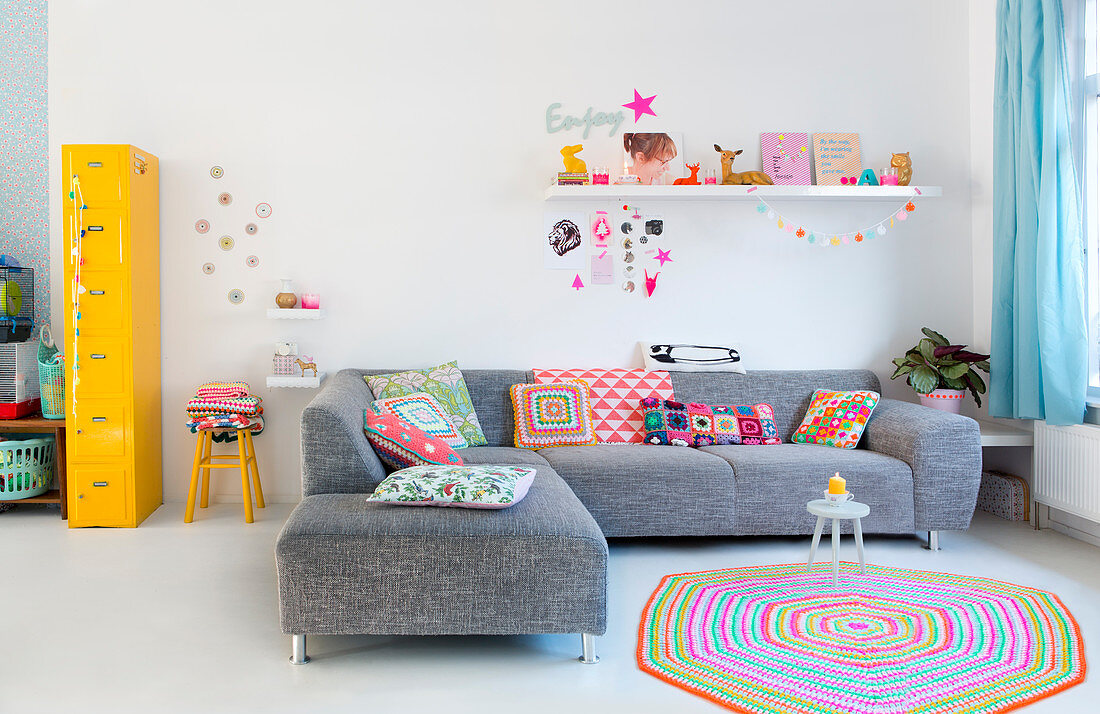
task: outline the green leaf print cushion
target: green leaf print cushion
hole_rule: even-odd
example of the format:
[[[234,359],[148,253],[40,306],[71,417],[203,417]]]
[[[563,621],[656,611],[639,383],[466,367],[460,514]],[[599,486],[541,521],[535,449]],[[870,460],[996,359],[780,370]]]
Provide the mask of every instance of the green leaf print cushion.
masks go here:
[[[430,369],[414,370],[389,374],[363,377],[377,400],[405,396],[420,392],[427,393],[437,400],[452,423],[465,439],[468,446],[483,446],[487,442],[476,414],[464,379],[456,360]]]

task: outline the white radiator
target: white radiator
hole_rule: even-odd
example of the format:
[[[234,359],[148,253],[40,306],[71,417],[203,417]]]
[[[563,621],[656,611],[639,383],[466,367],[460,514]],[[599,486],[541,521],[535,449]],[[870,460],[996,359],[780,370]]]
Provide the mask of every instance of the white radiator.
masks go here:
[[[1081,425],[1050,427],[1044,422],[1036,421],[1034,433],[1034,471],[1033,498],[1040,503],[1100,523],[1100,426]]]

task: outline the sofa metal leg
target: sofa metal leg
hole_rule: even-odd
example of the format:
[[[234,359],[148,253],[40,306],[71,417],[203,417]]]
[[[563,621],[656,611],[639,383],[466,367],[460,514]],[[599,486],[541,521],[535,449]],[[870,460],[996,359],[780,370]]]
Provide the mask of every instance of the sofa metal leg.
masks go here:
[[[928,533],[928,542],[925,548],[931,551],[940,551],[939,542],[939,531],[931,530]]]
[[[595,635],[588,633],[582,633],[581,637],[582,641],[582,656],[577,659],[585,664],[594,664],[599,662],[599,658],[596,654],[595,647]]]
[[[292,651],[290,659],[291,663],[297,665],[303,665],[311,661],[307,654],[306,638],[306,634],[296,634],[291,636],[291,647]]]

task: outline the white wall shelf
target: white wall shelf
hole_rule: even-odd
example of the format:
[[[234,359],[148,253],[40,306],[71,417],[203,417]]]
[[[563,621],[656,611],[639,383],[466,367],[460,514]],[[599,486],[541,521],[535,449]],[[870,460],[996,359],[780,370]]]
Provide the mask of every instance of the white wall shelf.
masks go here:
[[[310,320],[318,320],[325,318],[325,312],[324,308],[312,309],[293,308],[295,309],[269,308],[267,314],[267,319],[287,319]]]
[[[327,373],[322,371],[315,376],[309,376],[305,377],[297,376],[271,375],[267,376],[265,385],[269,388],[318,388],[327,375]]]
[[[785,199],[800,200],[840,199],[844,200],[897,202],[909,198],[937,198],[942,196],[942,186],[737,186],[729,185],[665,186],[618,185],[602,186],[562,186],[552,185],[545,190],[545,201],[608,200],[680,200],[741,201]]]
[[[1006,424],[1002,422],[983,419],[979,419],[978,423],[980,428],[982,447],[1022,446],[1027,448],[1034,445],[1034,432]]]

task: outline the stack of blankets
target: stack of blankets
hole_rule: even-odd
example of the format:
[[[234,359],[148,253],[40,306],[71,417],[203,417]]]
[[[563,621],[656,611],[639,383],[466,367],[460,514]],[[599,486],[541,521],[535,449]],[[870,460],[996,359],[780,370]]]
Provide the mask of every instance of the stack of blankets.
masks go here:
[[[260,398],[250,394],[248,383],[239,382],[209,382],[202,385],[197,389],[194,397],[187,402],[186,410],[189,418],[186,424],[192,433],[205,429],[225,428],[232,429],[251,429],[256,436],[263,431],[263,410]],[[237,435],[232,432],[214,434],[214,441],[236,441]]]

